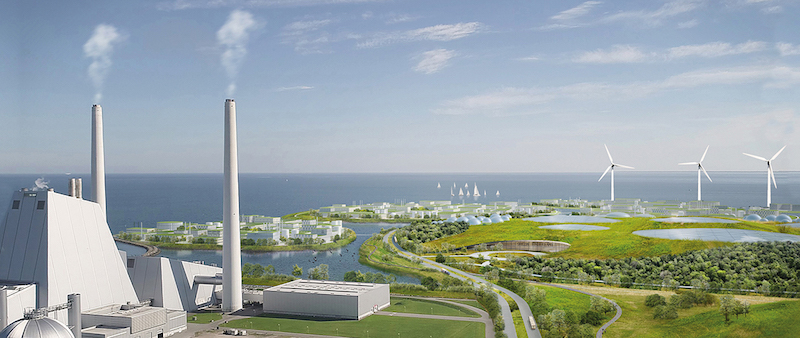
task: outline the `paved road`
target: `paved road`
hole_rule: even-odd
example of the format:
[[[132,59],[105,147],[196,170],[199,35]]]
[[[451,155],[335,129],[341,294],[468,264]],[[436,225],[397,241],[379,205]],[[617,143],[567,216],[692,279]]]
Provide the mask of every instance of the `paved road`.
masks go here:
[[[610,302],[616,309],[616,313],[614,317],[603,325],[601,327],[596,334],[596,338],[601,338],[606,328],[612,324],[621,317],[622,311],[620,307],[617,303],[612,300],[605,297],[580,290],[561,285],[546,283],[525,280],[528,282],[556,287],[564,289],[571,291],[577,292],[592,296],[596,296],[606,300]]]
[[[509,290],[500,287],[487,281],[480,277],[475,276],[471,276],[466,272],[436,262],[416,255],[396,246],[390,239],[396,230],[393,230],[385,235],[383,240],[397,249],[398,251],[407,256],[420,259],[424,265],[437,269],[444,269],[450,271],[452,277],[471,282],[476,285],[483,284],[488,285],[508,295],[517,302],[526,328],[528,338],[541,338],[539,330],[532,330],[527,319],[532,313],[528,304],[520,297]],[[497,292],[493,290],[498,297],[505,325],[504,333],[510,338],[517,338],[517,336],[508,302]]]
[[[458,306],[468,309],[479,314],[481,318],[444,316],[445,318],[439,318],[442,319],[474,321],[483,322],[485,325],[485,337],[490,338],[494,337],[493,323],[487,312],[479,308],[456,302],[448,298],[428,297],[406,296],[392,296],[396,298],[404,298],[428,300],[433,300]],[[375,314],[380,314],[386,311],[380,311]]]

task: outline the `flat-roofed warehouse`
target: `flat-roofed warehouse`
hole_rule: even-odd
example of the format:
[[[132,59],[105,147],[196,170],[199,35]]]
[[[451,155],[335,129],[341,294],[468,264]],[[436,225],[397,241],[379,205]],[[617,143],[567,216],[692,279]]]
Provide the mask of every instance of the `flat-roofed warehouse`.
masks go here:
[[[388,284],[363,283],[314,280],[305,280],[301,279],[266,289],[263,293],[263,312],[270,313],[348,319],[361,319],[373,313],[390,305],[390,290]]]

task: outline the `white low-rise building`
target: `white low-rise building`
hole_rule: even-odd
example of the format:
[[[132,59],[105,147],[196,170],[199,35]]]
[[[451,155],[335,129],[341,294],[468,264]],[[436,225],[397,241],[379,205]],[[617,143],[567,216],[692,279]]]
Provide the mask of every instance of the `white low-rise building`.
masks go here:
[[[389,284],[362,283],[314,280],[304,280],[300,279],[267,289],[263,293],[263,311],[269,313],[330,318],[353,319],[362,319],[390,305]]]

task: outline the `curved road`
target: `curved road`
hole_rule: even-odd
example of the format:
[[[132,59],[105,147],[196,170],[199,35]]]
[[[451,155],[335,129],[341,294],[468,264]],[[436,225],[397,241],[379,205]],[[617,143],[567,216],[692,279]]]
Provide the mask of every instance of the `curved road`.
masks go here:
[[[474,284],[483,284],[488,285],[497,290],[499,290],[512,298],[517,304],[524,323],[526,323],[525,327],[529,338],[541,338],[539,330],[532,330],[530,324],[527,319],[532,315],[529,305],[519,296],[509,290],[498,286],[487,281],[480,277],[474,276],[469,276],[468,273],[436,262],[416,255],[396,246],[389,238],[394,238],[394,233],[396,229],[384,235],[383,241],[389,244],[399,252],[409,257],[420,259],[424,265],[437,269],[443,269],[449,271],[453,277],[471,282]],[[505,325],[504,333],[510,338],[517,338],[517,336],[508,302],[500,294],[493,290],[497,294],[501,309]]]
[[[527,282],[555,287],[561,288],[567,290],[584,294],[591,296],[595,296],[603,299],[610,302],[616,309],[616,313],[614,317],[610,320],[601,326],[596,335],[596,338],[601,338],[606,328],[612,324],[621,317],[622,312],[621,308],[617,303],[612,300],[602,296],[590,293],[585,291],[579,290],[565,286],[553,284],[524,280]]]
[[[403,298],[429,300],[434,300],[438,302],[445,303],[465,308],[479,314],[480,318],[468,317],[444,316],[434,315],[403,313],[383,311],[379,311],[374,314],[378,315],[401,316],[423,318],[428,318],[448,320],[457,320],[464,321],[483,322],[485,325],[485,337],[494,337],[494,332],[493,323],[487,312],[481,309],[468,305],[456,302],[446,298],[419,297],[413,296],[392,296],[395,298]]]

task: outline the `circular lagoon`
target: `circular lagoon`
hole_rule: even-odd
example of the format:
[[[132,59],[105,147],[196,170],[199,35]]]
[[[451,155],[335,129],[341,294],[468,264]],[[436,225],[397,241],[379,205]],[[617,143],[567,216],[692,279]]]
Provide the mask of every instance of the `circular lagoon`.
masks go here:
[[[557,224],[555,225],[549,225],[541,226],[538,228],[543,229],[566,230],[594,231],[597,230],[608,230],[608,227],[580,224]]]
[[[689,228],[685,229],[676,229],[644,230],[634,231],[633,234],[639,235],[645,237],[660,238],[674,240],[694,240],[713,241],[736,242],[753,242],[776,241],[783,241],[800,242],[800,236],[780,233],[738,229],[710,228]]]

